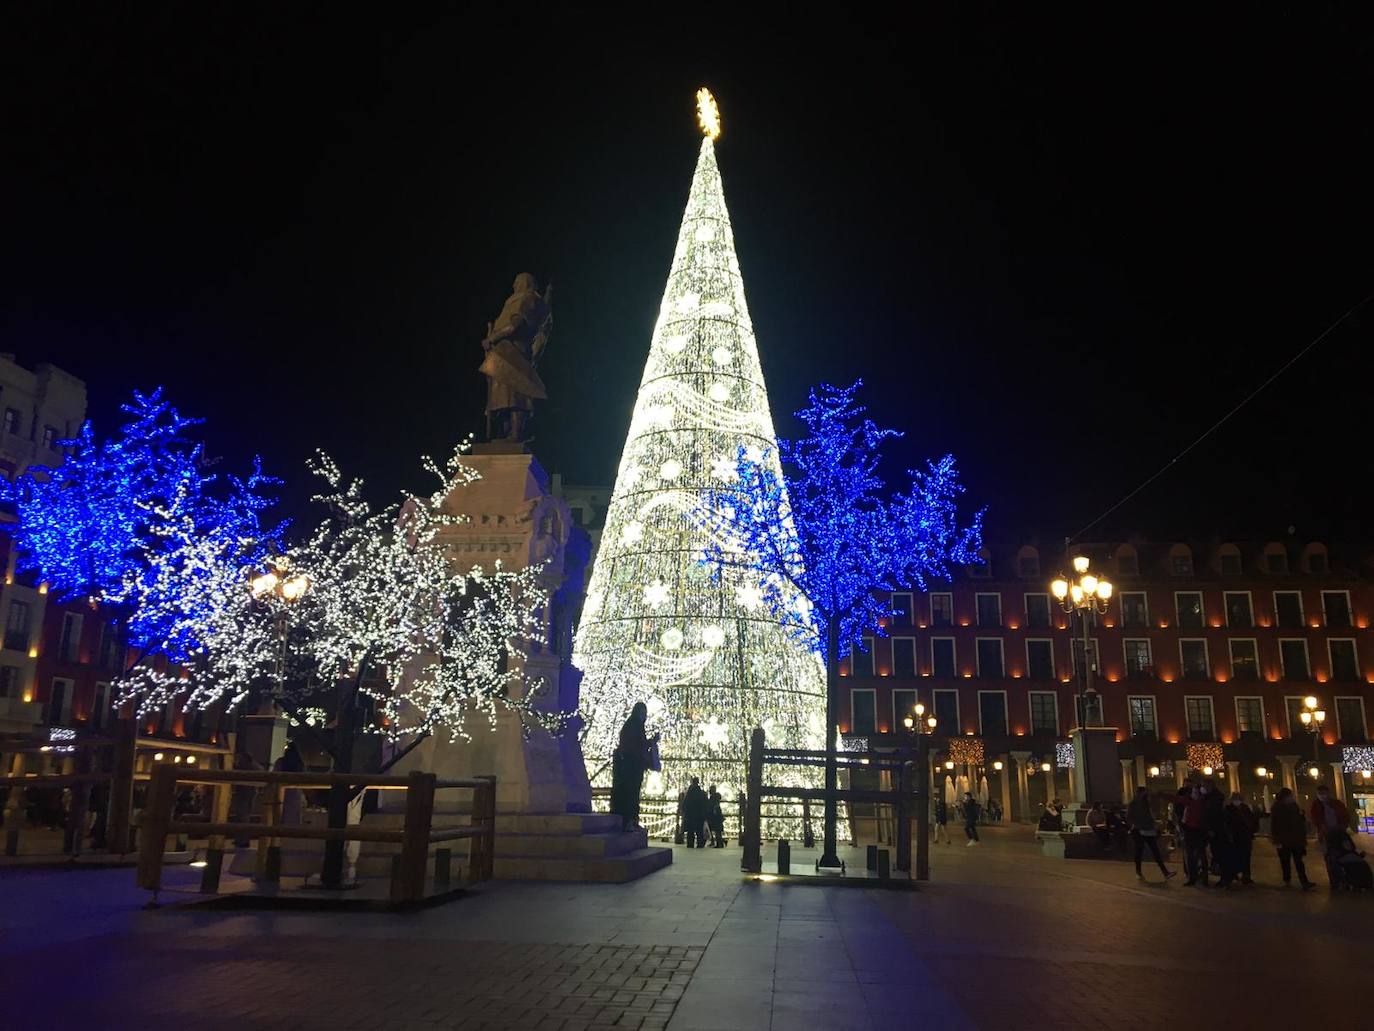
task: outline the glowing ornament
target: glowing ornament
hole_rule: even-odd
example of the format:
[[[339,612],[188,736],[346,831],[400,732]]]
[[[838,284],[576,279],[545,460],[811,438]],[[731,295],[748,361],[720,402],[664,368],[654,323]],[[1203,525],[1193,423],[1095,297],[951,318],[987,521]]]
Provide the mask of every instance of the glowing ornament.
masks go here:
[[[726,366],[731,364],[733,360],[733,356],[730,350],[723,346],[718,346],[712,352],[711,356],[714,363],[720,366]]]
[[[660,638],[660,642],[663,647],[668,650],[673,651],[680,649],[684,641],[684,636],[682,631],[677,628],[670,628],[664,631]]]
[[[724,482],[733,482],[737,477],[737,463],[729,457],[721,455],[712,459],[711,468],[711,477]]]
[[[679,354],[684,351],[688,343],[688,338],[683,335],[675,335],[665,339],[664,346],[667,351],[672,354]]]
[[[705,628],[702,635],[702,638],[707,647],[718,648],[725,642],[725,632],[720,626],[712,625]]]
[[[657,581],[645,587],[643,594],[645,603],[651,607],[657,608],[668,601],[670,593],[669,588],[661,581]]]
[[[642,541],[644,534],[644,527],[642,523],[636,522],[632,522],[625,525],[622,532],[622,540],[627,545],[635,545]]]
[[[683,466],[681,462],[675,459],[669,459],[660,465],[660,477],[665,480],[674,480],[681,476],[683,470]]]
[[[723,403],[729,400],[731,395],[730,387],[726,384],[721,382],[712,383],[708,390],[708,396],[714,401],[718,403]]]
[[[763,603],[763,593],[759,587],[752,585],[742,585],[736,589],[736,601],[740,606],[749,611],[756,609]]]
[[[729,727],[713,715],[710,720],[698,726],[697,730],[698,736],[702,743],[712,750],[718,750],[725,745],[729,737]]]

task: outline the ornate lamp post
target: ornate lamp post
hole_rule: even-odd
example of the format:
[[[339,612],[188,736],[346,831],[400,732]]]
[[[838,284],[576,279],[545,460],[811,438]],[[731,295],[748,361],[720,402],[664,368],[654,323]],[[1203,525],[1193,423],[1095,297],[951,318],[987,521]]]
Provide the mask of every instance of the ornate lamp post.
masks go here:
[[[917,793],[916,880],[929,880],[929,828],[931,783],[932,783],[929,759],[929,741],[938,723],[935,715],[925,716],[925,706],[918,701],[913,708],[913,712],[903,717],[903,724],[907,731],[916,735],[916,760],[918,783],[922,789]]]
[[[1085,796],[1092,791],[1088,767],[1088,748],[1081,728],[1094,725],[1093,713],[1089,710],[1095,708],[1096,693],[1093,687],[1093,658],[1090,637],[1090,615],[1105,613],[1113,591],[1112,583],[1091,573],[1089,558],[1079,555],[1072,559],[1074,580],[1061,573],[1050,585],[1051,592],[1059,602],[1064,612],[1072,616],[1076,613],[1081,621],[1083,658],[1077,705],[1080,730],[1075,736],[1075,742],[1082,768],[1082,779]],[[1093,799],[1084,797],[1080,802],[1087,803]]]
[[[1303,701],[1303,709],[1300,714],[1300,719],[1307,731],[1312,735],[1314,760],[1319,759],[1319,752],[1322,728],[1327,716],[1326,711],[1319,707],[1318,699],[1314,696],[1307,696]]]

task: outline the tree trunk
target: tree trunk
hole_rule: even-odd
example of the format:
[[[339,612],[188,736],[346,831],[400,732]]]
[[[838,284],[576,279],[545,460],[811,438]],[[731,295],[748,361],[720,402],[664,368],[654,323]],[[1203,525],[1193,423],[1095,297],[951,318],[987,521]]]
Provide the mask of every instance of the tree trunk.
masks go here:
[[[824,786],[826,791],[823,816],[823,852],[819,862],[822,867],[837,868],[841,865],[837,855],[837,767],[836,736],[838,720],[838,670],[839,616],[832,613],[827,622],[826,653],[826,706]]]
[[[366,665],[366,660],[360,662],[358,672],[352,683],[340,680],[336,707],[334,761],[334,773],[352,773],[353,754],[357,729],[356,724],[357,696]],[[346,841],[339,839],[326,841],[321,878],[322,887],[337,890],[344,887]],[[337,784],[330,787],[327,802],[329,828],[343,828],[347,826],[348,808],[354,794],[351,784]]]

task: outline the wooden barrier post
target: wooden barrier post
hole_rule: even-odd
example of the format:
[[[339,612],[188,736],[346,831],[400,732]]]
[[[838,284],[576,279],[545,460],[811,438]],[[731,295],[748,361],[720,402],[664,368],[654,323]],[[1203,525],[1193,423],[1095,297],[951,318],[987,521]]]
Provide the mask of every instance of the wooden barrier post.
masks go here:
[[[896,772],[896,782],[897,798],[893,808],[896,815],[896,869],[900,872],[911,873],[911,814],[908,802],[909,796],[908,765],[904,759],[898,766]]]
[[[495,776],[481,776],[476,778],[485,782],[483,786],[474,788],[471,824],[478,832],[470,841],[468,883],[492,879],[494,872],[494,837],[496,780]]]
[[[400,866],[397,888],[401,901],[418,901],[423,899],[437,777],[433,774],[413,770],[408,777]]]
[[[280,878],[281,857],[280,840],[271,833],[281,822],[284,798],[284,792],[279,780],[266,783],[263,793],[263,820],[264,834],[258,839],[258,852],[256,866],[256,879],[261,882],[274,883],[279,882]]]
[[[134,718],[115,720],[114,743],[111,747],[111,779],[106,824],[106,848],[110,853],[125,854],[133,848],[132,814],[137,730]]]
[[[763,772],[764,733],[762,728],[756,728],[751,732],[744,826],[742,834],[743,851],[742,870],[749,873],[760,873],[762,869],[761,838],[761,799]]]
[[[225,840],[223,835],[213,834],[207,840],[206,863],[202,876],[200,892],[213,894],[218,892],[223,860]],[[209,786],[212,793],[211,824],[228,823],[231,794],[234,786],[228,782]]]
[[[137,885],[154,893],[154,903],[159,890],[166,840],[171,822],[176,789],[177,768],[169,763],[154,768],[140,827],[140,851],[137,872]]]

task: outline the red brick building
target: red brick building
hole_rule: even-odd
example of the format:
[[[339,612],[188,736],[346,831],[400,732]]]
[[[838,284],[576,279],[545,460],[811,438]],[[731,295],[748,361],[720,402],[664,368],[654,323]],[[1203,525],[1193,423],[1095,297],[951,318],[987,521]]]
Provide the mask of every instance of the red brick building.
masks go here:
[[[1374,761],[1366,747],[1374,682],[1374,638],[1368,628],[1374,593],[1369,555],[1332,555],[1323,543],[1147,542],[1134,540],[1075,547],[1116,589],[1105,614],[1093,618],[1088,651],[1100,697],[1102,725],[1116,727],[1124,792],[1142,782],[1163,789],[1185,776],[1188,760],[1260,802],[1284,782],[1305,796],[1319,779],[1329,782],[1374,818],[1374,782],[1362,774]],[[1069,798],[1063,743],[1076,718],[1083,648],[1080,624],[1064,612],[1048,590],[1051,579],[1070,565],[1062,550],[1027,547],[985,552],[985,563],[962,571],[952,584],[922,593],[893,595],[887,638],[879,638],[841,667],[840,729],[879,748],[905,735],[901,720],[918,699],[937,714],[936,753],[945,751],[950,735],[980,742],[992,796],[1001,793],[1016,816],[1033,816],[1051,790],[1041,764],[1058,765],[1054,793]],[[1298,720],[1306,696],[1315,696],[1327,715],[1319,739]],[[937,753],[937,775],[946,758]]]

